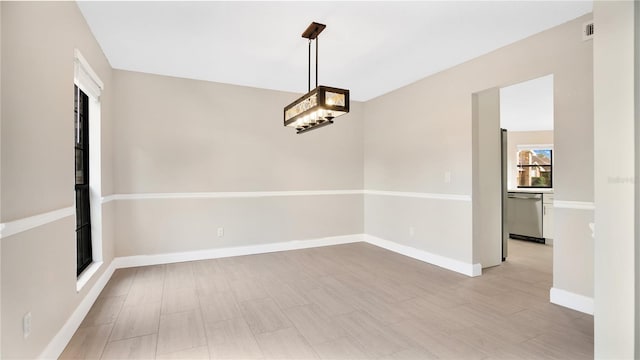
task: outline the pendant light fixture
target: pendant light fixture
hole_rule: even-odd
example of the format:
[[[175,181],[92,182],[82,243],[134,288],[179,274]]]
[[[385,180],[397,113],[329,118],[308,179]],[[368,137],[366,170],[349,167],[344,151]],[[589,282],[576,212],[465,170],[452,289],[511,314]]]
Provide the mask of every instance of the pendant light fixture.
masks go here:
[[[299,134],[325,126],[333,123],[333,119],[349,112],[349,90],[323,86],[318,86],[318,35],[325,29],[326,25],[312,22],[310,26],[303,32],[302,37],[308,39],[309,48],[308,77],[308,91],[307,93],[284,108],[284,126],[295,128]],[[312,91],[311,86],[311,42],[315,39],[316,49],[315,73],[316,86]]]

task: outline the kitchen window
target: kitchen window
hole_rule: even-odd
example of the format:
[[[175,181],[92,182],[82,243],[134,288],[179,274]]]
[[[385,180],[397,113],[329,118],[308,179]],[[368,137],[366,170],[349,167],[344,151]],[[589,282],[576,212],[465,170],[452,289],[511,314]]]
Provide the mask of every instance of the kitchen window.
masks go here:
[[[539,148],[520,148],[517,155],[517,167],[518,171],[517,180],[517,188],[552,188],[553,184],[553,150],[549,147],[541,147]]]

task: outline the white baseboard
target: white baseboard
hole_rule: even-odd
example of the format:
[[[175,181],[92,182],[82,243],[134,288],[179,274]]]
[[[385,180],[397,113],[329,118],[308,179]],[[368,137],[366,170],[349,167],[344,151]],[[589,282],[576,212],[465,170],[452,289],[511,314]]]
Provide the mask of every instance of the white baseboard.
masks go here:
[[[461,261],[438,255],[422,250],[407,246],[383,239],[370,235],[364,234],[364,241],[373,245],[422,261],[472,277],[479,276],[482,274],[481,264],[476,264],[466,263]]]
[[[550,302],[568,308],[588,314],[593,315],[594,309],[594,300],[593,298],[581,295],[564,290],[556,288],[550,288]]]
[[[308,240],[294,241],[264,244],[193,251],[185,252],[148,255],[140,255],[114,258],[115,269],[123,268],[192,261],[275,252],[360,242],[365,242],[407,256],[450,270],[469,276],[481,276],[481,264],[470,264],[403,245],[369,235],[361,234],[346,235]]]
[[[112,261],[86,295],[66,322],[39,356],[40,359],[57,359],[62,353],[76,331],[79,327],[103,289],[106,285],[115,270],[114,261]]]
[[[343,244],[358,242],[363,241],[363,234],[354,234],[350,235],[338,236],[308,240],[293,241],[265,244],[202,250],[185,252],[121,257],[114,259],[116,268],[122,268],[162,264],[229,257],[275,252]]]

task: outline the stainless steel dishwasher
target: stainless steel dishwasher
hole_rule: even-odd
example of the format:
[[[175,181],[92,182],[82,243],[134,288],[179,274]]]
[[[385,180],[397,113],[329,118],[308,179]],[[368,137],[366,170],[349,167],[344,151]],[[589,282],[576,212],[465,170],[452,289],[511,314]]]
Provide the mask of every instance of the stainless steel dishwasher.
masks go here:
[[[509,192],[507,200],[507,224],[510,238],[528,240],[544,243],[542,227],[542,193]]]

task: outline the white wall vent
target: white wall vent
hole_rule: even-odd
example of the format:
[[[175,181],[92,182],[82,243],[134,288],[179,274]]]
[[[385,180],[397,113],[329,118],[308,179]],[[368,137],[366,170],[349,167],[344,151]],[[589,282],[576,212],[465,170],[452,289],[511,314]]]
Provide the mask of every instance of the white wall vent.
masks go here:
[[[594,33],[594,21],[590,21],[583,24],[583,41],[589,40],[593,39]]]

